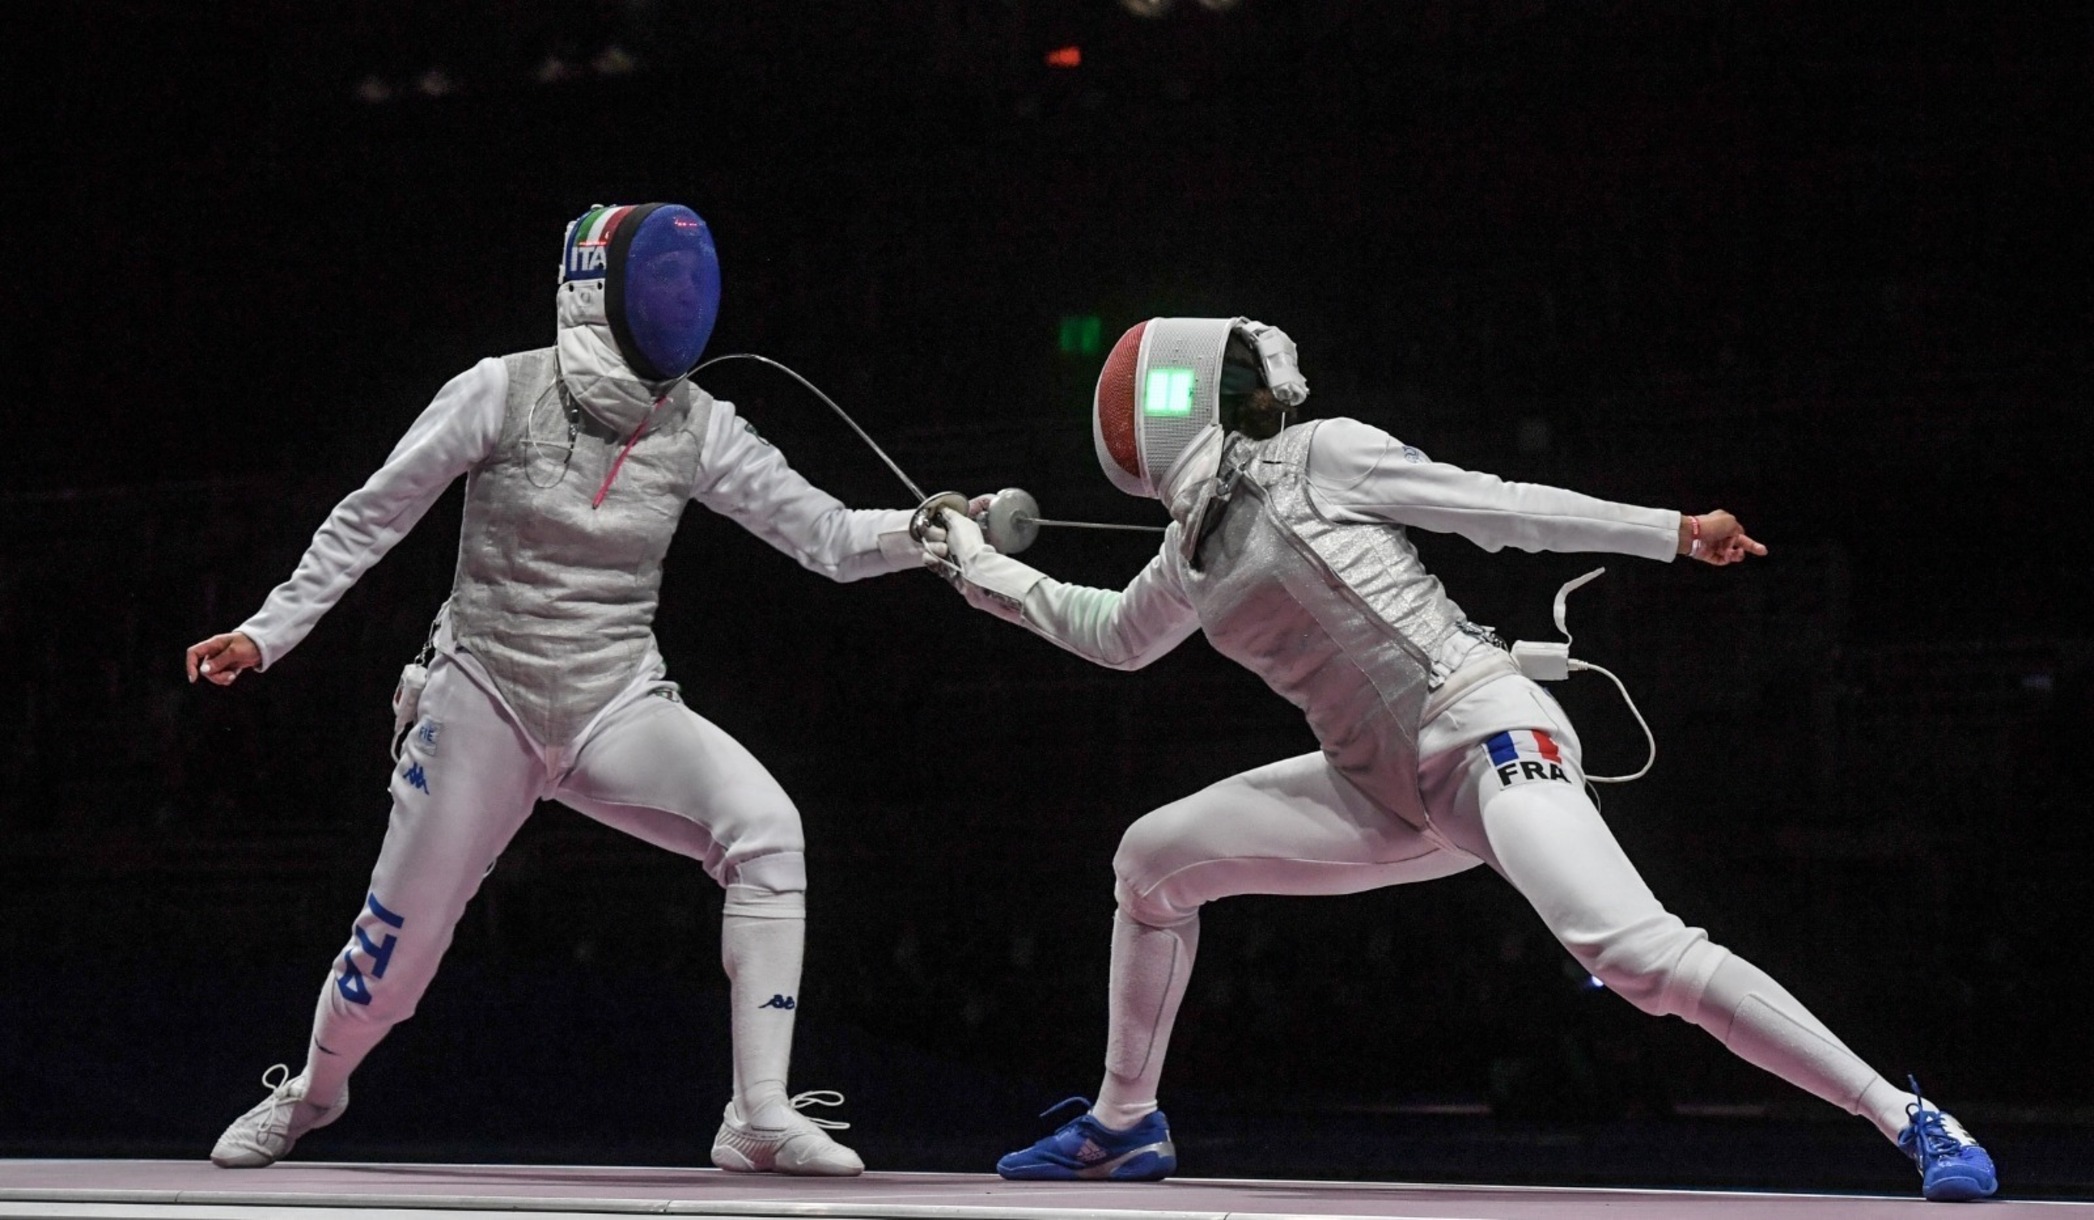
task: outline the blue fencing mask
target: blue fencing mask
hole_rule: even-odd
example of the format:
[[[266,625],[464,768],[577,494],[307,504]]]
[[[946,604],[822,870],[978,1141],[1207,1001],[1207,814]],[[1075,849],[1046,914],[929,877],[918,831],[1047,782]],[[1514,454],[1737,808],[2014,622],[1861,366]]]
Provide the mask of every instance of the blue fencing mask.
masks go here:
[[[621,357],[640,380],[653,383],[672,381],[686,374],[697,364],[717,320],[721,275],[711,233],[703,220],[690,208],[674,204],[596,207],[569,225],[561,281],[603,279],[605,316]]]

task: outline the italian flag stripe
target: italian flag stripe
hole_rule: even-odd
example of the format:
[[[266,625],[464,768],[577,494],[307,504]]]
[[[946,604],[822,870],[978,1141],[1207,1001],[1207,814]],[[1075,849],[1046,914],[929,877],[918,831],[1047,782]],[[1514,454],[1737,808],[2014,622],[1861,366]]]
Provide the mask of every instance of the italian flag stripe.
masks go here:
[[[608,243],[619,221],[631,208],[626,206],[599,208],[586,216],[578,229],[577,245],[596,245]]]
[[[595,240],[608,245],[622,220],[634,209],[630,206],[621,206],[609,210],[606,214]]]
[[[583,215],[576,223],[574,229],[574,244],[579,245],[588,244],[590,231],[592,227],[606,209],[596,208]]]

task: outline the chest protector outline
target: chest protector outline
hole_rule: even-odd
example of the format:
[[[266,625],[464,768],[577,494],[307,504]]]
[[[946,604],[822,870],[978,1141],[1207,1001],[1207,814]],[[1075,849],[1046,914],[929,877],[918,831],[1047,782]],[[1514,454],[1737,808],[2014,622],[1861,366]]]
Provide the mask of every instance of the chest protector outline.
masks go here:
[[[1265,442],[1233,437],[1222,458],[1222,472],[1195,506],[1187,532],[1197,538],[1185,570],[1187,591],[1212,646],[1251,670],[1304,713],[1333,766],[1374,802],[1421,829],[1429,823],[1417,785],[1419,730],[1427,694],[1445,678],[1429,659],[1465,616],[1427,569],[1401,525],[1332,522],[1318,513],[1307,491],[1306,468],[1316,422],[1288,428]],[[1214,495],[1216,486],[1227,488],[1226,501]]]

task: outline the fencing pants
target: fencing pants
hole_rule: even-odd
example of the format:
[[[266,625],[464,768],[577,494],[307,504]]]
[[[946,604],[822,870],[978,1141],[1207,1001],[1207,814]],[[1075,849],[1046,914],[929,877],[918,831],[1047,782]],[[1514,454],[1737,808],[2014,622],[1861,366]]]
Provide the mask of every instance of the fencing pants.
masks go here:
[[[1369,801],[1317,752],[1242,773],[1142,817],[1129,829],[1115,858],[1116,888],[1106,1073],[1094,1114],[1109,1127],[1126,1127],[1153,1109],[1168,1041],[1197,949],[1199,907],[1234,894],[1328,895],[1426,880],[1487,863],[1515,887],[1574,957],[1609,988],[1650,1014],[1679,1016],[1705,1029],[1742,1058],[1847,1111],[1870,1118],[1889,1139],[1905,1124],[1907,1095],[1882,1079],[1771,978],[1668,912],[1652,894],[1584,792],[1577,736],[1553,700],[1526,678],[1508,674],[1462,696],[1421,732],[1421,785],[1432,829],[1416,829]]]
[[[557,799],[589,817],[696,861],[726,890],[722,951],[730,981],[736,1098],[745,1116],[783,1107],[804,933],[806,872],[798,811],[774,779],[744,747],[675,700],[650,666],[571,743],[546,747],[521,728],[483,670],[468,654],[436,659],[391,782],[391,821],[361,909],[321,991],[306,1070],[310,1102],[330,1106],[357,1065],[393,1026],[411,1016],[452,940],[454,928],[483,879],[539,799]]]

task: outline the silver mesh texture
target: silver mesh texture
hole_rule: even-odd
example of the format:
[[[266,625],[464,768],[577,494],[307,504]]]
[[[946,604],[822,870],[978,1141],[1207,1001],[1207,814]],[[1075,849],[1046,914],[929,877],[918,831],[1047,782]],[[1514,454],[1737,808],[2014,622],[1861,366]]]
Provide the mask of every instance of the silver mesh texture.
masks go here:
[[[1184,318],[1157,318],[1150,323],[1144,337],[1135,386],[1138,431],[1143,472],[1154,495],[1173,465],[1208,425],[1219,422],[1219,383],[1223,357],[1234,319]],[[1147,413],[1147,387],[1152,371],[1171,368],[1189,369],[1192,373],[1191,411],[1184,416],[1152,416]]]

